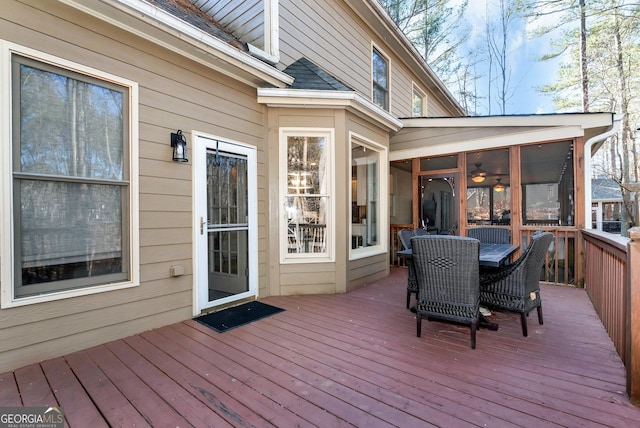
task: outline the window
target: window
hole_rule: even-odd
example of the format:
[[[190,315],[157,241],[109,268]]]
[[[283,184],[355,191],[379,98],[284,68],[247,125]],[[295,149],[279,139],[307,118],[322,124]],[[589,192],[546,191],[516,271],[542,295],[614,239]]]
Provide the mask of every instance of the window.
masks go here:
[[[379,50],[374,47],[373,46],[372,51],[372,98],[374,103],[384,109],[389,111],[389,62],[387,58],[383,56]]]
[[[333,130],[295,129],[282,129],[281,134],[281,192],[284,196],[281,235],[281,261],[331,261],[333,257],[332,223],[333,219],[332,197],[333,193]]]
[[[466,154],[467,184],[467,224],[511,225],[511,204],[510,181],[509,149],[497,149]]]
[[[412,94],[412,117],[424,117],[427,115],[426,110],[426,94],[418,87],[414,83]]]
[[[131,205],[134,191],[131,181],[131,115],[129,101],[136,89],[133,83],[114,83],[113,75],[103,81],[98,71],[82,74],[78,65],[73,70],[12,52],[11,56],[12,102],[12,151],[9,184],[13,198],[10,202],[14,242],[4,249],[13,256],[13,272],[3,272],[3,288],[13,283],[12,298],[8,301],[3,299],[3,306],[17,299],[38,296],[37,301],[50,294],[108,284],[134,283],[134,255],[130,250],[134,232]]]
[[[554,226],[554,225],[573,226],[575,214],[574,199],[573,145],[571,141],[531,145],[521,147],[521,171],[523,191],[523,216],[524,224],[529,225]]]
[[[386,243],[382,241],[386,238],[387,199],[387,171],[382,165],[387,165],[386,152],[383,147],[352,133],[351,141],[351,255],[369,255],[373,252],[382,251]]]

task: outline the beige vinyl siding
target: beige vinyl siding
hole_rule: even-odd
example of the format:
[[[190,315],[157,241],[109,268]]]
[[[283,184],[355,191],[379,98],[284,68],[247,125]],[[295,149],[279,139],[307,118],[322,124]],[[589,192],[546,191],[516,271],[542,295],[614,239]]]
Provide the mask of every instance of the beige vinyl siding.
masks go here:
[[[283,263],[275,263],[280,252],[280,212],[279,208],[282,204],[282,196],[279,192],[280,171],[276,168],[270,169],[269,180],[271,188],[271,206],[274,207],[271,218],[269,234],[272,238],[268,252],[275,255],[270,270],[271,295],[311,294],[329,294],[345,292],[345,264],[346,256],[344,238],[347,233],[345,226],[345,192],[339,184],[346,181],[343,171],[346,157],[340,155],[344,143],[344,111],[328,109],[287,109],[271,108],[269,112],[270,145],[269,160],[271,165],[279,165],[279,127],[312,128],[335,128],[335,170],[336,193],[330,196],[335,207],[336,217],[332,218],[334,234],[330,239],[335,239],[335,262]]]
[[[393,50],[368,27],[366,23],[342,2],[329,0],[320,5],[312,0],[280,0],[280,51],[282,63],[285,67],[304,56],[353,89],[371,100],[371,42],[375,43],[390,60],[390,113],[397,117],[411,117],[412,105],[412,82],[417,82],[421,88],[429,88],[427,84],[414,75]],[[429,116],[449,116],[450,114],[432,93],[427,90],[427,96],[429,100],[428,112]]]
[[[317,2],[310,0],[294,1],[290,0],[280,1],[280,42],[281,62],[286,66],[304,56],[352,88],[370,98],[371,70],[371,38],[363,28],[361,20],[354,15],[353,11],[341,3],[330,0],[323,3],[321,8]]]
[[[139,141],[139,162],[140,286],[90,295],[0,310],[0,372],[146,330],[190,318],[192,314],[193,286],[192,257],[192,163],[180,164],[171,161],[170,133],[182,128],[187,137],[190,157],[192,129],[258,146],[259,248],[266,248],[267,166],[264,161],[265,108],[257,104],[255,90],[176,55],[57,2],[40,2],[31,7],[15,1],[5,1],[0,19],[0,38],[134,81],[139,84]],[[268,291],[268,254],[260,258],[259,279],[261,295]],[[169,277],[171,265],[184,265],[185,276]]]
[[[190,0],[195,4],[204,12],[215,18],[220,24],[230,31],[238,38],[259,48],[264,49],[264,34],[265,30],[264,19],[264,0],[223,1],[209,0]]]

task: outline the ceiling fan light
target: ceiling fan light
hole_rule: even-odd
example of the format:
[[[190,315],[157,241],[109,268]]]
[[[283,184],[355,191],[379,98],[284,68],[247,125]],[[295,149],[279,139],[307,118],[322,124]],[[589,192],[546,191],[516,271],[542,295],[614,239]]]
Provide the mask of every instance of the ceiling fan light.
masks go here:
[[[506,187],[505,185],[501,183],[501,179],[497,179],[497,184],[495,184],[493,188],[495,192],[501,192],[505,191]]]
[[[486,177],[486,172],[480,168],[481,164],[482,163],[475,163],[476,168],[475,170],[471,172],[471,180],[475,183],[480,183],[485,181]]]

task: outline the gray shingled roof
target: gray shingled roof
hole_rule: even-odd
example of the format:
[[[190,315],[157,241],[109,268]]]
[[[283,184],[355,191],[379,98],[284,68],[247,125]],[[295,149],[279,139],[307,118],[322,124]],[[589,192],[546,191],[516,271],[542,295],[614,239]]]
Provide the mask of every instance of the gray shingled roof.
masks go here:
[[[291,89],[322,90],[353,91],[353,89],[347,86],[323,70],[315,64],[306,58],[302,57],[287,67],[284,72],[295,78],[294,83],[288,87]]]
[[[159,8],[211,35],[243,51],[248,52],[248,47],[246,43],[238,39],[230,33],[220,24],[214,19],[203,12],[187,0],[146,0]]]

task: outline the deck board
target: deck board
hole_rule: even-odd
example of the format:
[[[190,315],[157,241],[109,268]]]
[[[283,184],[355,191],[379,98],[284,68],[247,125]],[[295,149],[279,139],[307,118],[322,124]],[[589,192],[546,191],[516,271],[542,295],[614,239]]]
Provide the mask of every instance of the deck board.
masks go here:
[[[84,425],[96,428],[107,427],[108,425],[68,365],[64,358],[56,358],[41,363],[42,368],[48,381],[50,388],[53,390],[58,402],[69,403],[73,403],[73,412],[65,413],[65,418],[67,425],[74,426],[80,426]]]
[[[518,314],[494,313],[491,318],[501,326],[498,331],[478,330],[477,349],[470,349],[469,328],[445,323],[423,321],[422,338],[416,337],[416,317],[405,308],[406,268],[392,268],[391,276],[346,294],[272,297],[262,300],[286,311],[222,334],[190,320],[26,367],[0,375],[0,405],[62,405],[68,426],[126,426],[269,427],[310,426],[327,427],[448,426],[534,427],[547,426],[619,427],[640,426],[640,408],[633,406],[625,392],[625,369],[583,289],[544,285],[542,291],[545,324],[539,326],[535,312],[529,318],[529,337],[522,336]]]

